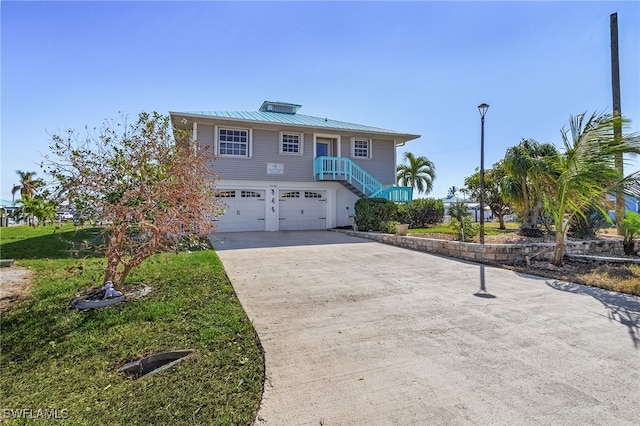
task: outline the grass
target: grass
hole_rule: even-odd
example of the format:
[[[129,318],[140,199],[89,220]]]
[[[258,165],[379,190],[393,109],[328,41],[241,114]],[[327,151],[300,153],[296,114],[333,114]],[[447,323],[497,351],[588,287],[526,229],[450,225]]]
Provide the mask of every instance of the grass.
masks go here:
[[[499,222],[495,221],[490,222],[485,222],[485,235],[500,235],[515,232],[519,229],[519,224],[514,222],[505,222],[506,229],[503,230],[499,229]],[[438,225],[426,228],[421,228],[409,229],[408,233],[419,233],[421,234],[428,233],[455,234],[455,231],[447,224],[438,224]]]
[[[87,252],[80,258],[71,257],[85,240],[95,239],[99,232],[97,228],[74,230],[71,224],[58,229],[21,227],[1,228],[1,258],[14,258],[18,266],[30,268],[34,274],[32,294],[2,313],[0,396],[3,409],[59,410],[68,420],[43,420],[42,423],[85,425],[106,424],[164,424],[181,425],[204,424],[231,425],[252,424],[259,406],[264,378],[264,356],[253,327],[239,303],[217,255],[212,250],[154,255],[131,273],[127,284],[143,283],[152,287],[152,293],[144,298],[97,310],[81,312],[68,308],[69,302],[77,292],[101,284],[103,260]],[[166,371],[135,380],[117,371],[126,362],[160,351],[189,348],[196,351],[189,359]]]
[[[618,292],[640,296],[640,265],[633,264],[627,265],[618,265],[604,264],[602,265],[597,265],[593,270],[580,274],[579,278],[579,282],[588,285]]]

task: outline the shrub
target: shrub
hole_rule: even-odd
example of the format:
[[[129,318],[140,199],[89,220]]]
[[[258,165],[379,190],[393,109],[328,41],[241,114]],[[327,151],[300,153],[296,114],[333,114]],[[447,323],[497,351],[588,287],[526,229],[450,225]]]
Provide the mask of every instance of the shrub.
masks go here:
[[[402,224],[409,224],[410,222],[409,211],[409,205],[407,204],[397,204],[396,207],[397,211],[396,212],[396,216],[395,220]]]
[[[479,226],[471,221],[471,216],[464,216],[461,221],[454,217],[451,218],[449,225],[455,232],[456,240],[466,242],[472,241],[475,236],[479,234]]]
[[[444,218],[444,205],[442,200],[430,198],[418,199],[411,202],[408,206],[408,221],[404,223],[409,223],[410,227],[415,228],[422,228],[432,224],[441,223]]]
[[[602,228],[607,227],[610,223],[609,219],[598,210],[593,208],[586,212],[585,213],[585,217],[579,216],[575,216],[571,221],[567,235],[570,237],[582,239],[595,239],[597,235],[597,231]]]
[[[385,232],[391,234],[396,234],[397,232],[397,226],[400,225],[400,222],[392,220],[390,221],[385,222]]]
[[[623,224],[625,229],[625,233],[623,243],[624,251],[626,255],[635,255],[636,253],[634,245],[634,238],[636,235],[640,235],[640,213],[636,213],[631,211],[627,211],[623,220]]]
[[[396,219],[397,205],[390,201],[383,198],[360,198],[355,204],[355,212],[356,222],[359,231],[387,232],[387,222]]]

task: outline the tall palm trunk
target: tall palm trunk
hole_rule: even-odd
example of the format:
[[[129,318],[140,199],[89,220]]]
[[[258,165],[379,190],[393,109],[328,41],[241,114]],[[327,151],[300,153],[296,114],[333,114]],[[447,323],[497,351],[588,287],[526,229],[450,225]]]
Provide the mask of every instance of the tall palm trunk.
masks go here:
[[[553,258],[552,263],[557,266],[561,266],[563,264],[563,260],[565,251],[565,237],[564,232],[560,231],[556,231],[556,239]]]

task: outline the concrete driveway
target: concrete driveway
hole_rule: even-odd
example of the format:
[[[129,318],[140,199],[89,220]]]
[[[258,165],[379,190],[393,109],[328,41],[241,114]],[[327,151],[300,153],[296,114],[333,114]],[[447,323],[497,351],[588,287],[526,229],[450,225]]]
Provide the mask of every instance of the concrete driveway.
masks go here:
[[[328,231],[308,232],[268,232],[215,234],[212,240],[245,310],[255,326],[265,350],[267,379],[257,425],[594,425],[636,425],[640,423],[640,299],[572,284],[561,283],[488,267],[484,268],[485,292],[481,292],[481,266],[403,249]]]

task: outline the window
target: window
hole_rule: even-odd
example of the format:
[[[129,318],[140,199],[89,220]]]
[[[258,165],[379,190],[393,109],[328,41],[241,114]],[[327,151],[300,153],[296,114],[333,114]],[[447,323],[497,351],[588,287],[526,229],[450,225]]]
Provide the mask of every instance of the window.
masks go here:
[[[305,198],[322,198],[322,194],[317,192],[313,192],[305,191]]]
[[[247,191],[243,190],[242,192],[241,190],[241,198],[258,198],[262,195],[258,192],[254,191]]]
[[[298,191],[291,191],[289,192],[281,193],[281,198],[300,198],[300,192]]]
[[[371,139],[360,139],[352,138],[352,158],[371,158]]]
[[[280,154],[286,154],[301,155],[303,151],[303,134],[298,133],[294,133],[280,132],[280,139],[281,141],[280,146]]]
[[[234,198],[235,196],[235,191],[221,191],[216,194],[216,197],[221,198]]]
[[[232,156],[249,157],[249,131],[244,129],[230,129],[220,128],[218,141],[219,143],[219,154],[222,156]]]

